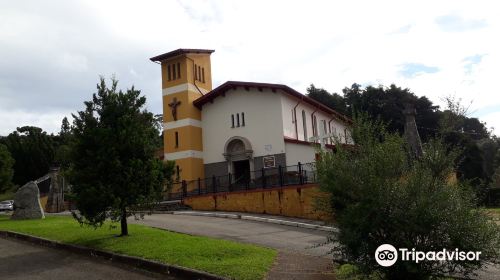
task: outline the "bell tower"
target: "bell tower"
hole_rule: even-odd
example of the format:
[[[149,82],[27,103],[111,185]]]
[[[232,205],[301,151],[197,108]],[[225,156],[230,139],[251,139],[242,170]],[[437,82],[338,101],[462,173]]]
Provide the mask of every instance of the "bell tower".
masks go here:
[[[203,150],[202,142],[201,111],[192,102],[212,90],[211,66],[210,57],[214,50],[196,49],[178,49],[167,53],[153,57],[150,60],[161,65],[162,85],[164,144],[164,155],[166,160],[173,160],[176,164],[174,175],[174,180],[184,180],[189,181],[204,177]],[[188,190],[192,188],[188,184]]]

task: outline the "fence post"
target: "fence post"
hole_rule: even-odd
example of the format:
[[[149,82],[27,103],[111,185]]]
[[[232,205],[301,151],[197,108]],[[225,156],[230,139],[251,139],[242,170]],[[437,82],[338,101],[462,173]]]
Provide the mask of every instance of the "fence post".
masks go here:
[[[182,180],[182,194],[183,198],[186,197],[187,197],[187,184],[185,180]]]
[[[263,167],[261,171],[262,175],[262,188],[266,188],[266,183],[265,170]]]
[[[231,192],[232,190],[232,186],[231,173],[228,173],[228,191]]]
[[[201,192],[201,179],[199,176],[198,181],[198,193],[200,196]]]
[[[298,162],[298,167],[299,177],[299,181],[300,185],[303,185],[304,182],[303,181],[302,166],[301,162]]]
[[[215,175],[213,175],[212,180],[213,193],[216,193],[217,192],[216,179]]]
[[[280,164],[278,168],[279,172],[279,181],[281,188],[283,185],[283,172],[282,167]]]

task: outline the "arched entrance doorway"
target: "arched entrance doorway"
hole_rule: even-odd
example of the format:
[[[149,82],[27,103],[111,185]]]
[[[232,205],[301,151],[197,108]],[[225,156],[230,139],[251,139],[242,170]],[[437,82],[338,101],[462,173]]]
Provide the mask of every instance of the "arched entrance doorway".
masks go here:
[[[226,142],[224,151],[224,156],[228,164],[228,172],[232,174],[231,178],[233,184],[240,185],[246,185],[254,178],[253,169],[254,171],[253,156],[253,151],[250,143],[247,139],[243,137],[236,136],[231,138]]]

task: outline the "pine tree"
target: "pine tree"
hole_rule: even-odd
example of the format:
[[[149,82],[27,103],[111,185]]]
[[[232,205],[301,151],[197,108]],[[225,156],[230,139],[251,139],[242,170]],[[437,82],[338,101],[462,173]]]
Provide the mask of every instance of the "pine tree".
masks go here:
[[[79,111],[77,115],[73,115],[73,139],[71,145],[69,179],[72,184],[72,191],[80,214],[73,214],[80,222],[94,226],[101,226],[107,218],[121,223],[121,236],[128,235],[127,217],[139,210],[152,205],[160,199],[165,179],[169,179],[173,169],[171,164],[166,165],[154,156],[158,134],[153,114],[143,109],[147,99],[140,95],[140,91],[133,87],[125,92],[116,89],[118,82],[113,77],[111,88],[106,85],[105,81],[102,76],[96,92],[91,101],[85,102],[86,107],[84,111]]]

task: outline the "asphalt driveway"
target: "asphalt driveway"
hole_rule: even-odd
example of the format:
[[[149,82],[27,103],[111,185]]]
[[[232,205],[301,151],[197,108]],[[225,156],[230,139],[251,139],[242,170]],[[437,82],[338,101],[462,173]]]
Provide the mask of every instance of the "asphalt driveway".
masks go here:
[[[86,257],[64,251],[31,244],[25,242],[9,239],[0,238],[0,279],[17,280],[25,279],[42,280],[52,279],[57,280],[61,279],[84,280],[92,279],[115,280],[128,279],[141,280],[160,279],[160,275],[155,274],[123,266],[116,265],[102,259]],[[176,278],[168,277],[162,274],[161,279],[174,279]]]
[[[145,215],[144,220],[135,220],[131,216],[130,221],[132,223],[142,224],[188,234],[208,236],[216,238],[227,239],[242,242],[256,244],[277,249],[314,256],[325,256],[333,246],[331,244],[323,245],[329,233],[323,231],[300,228],[268,223],[237,219],[182,215],[160,214]]]

